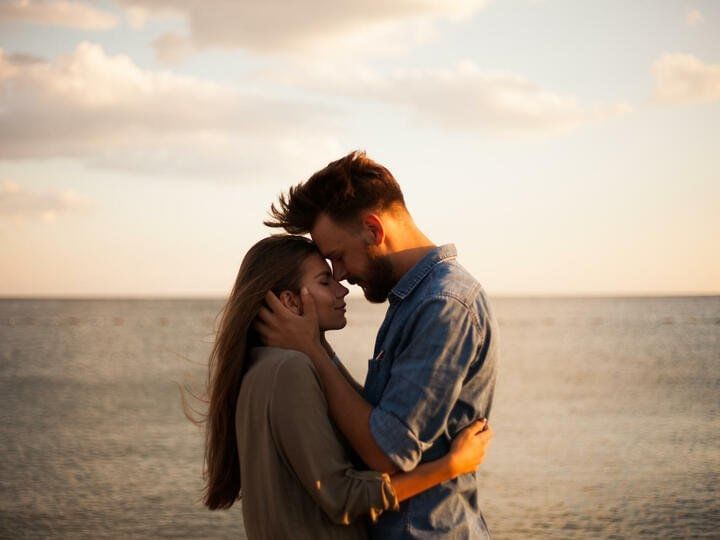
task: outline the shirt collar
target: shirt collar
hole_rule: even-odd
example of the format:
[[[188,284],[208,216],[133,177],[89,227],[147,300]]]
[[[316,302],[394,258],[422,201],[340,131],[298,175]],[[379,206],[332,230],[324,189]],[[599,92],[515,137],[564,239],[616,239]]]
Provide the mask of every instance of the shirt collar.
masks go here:
[[[398,282],[390,292],[388,296],[390,303],[403,299],[409,295],[414,289],[427,275],[434,265],[446,259],[457,257],[457,252],[454,244],[447,244],[435,248],[427,254],[410,269]]]

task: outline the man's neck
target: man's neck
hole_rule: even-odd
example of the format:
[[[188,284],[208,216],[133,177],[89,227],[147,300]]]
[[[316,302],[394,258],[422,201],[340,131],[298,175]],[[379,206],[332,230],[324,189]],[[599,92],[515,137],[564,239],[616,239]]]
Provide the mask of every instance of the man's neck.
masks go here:
[[[434,243],[415,226],[411,225],[398,230],[388,242],[391,251],[388,256],[392,264],[395,277],[398,281],[423,258],[431,251],[437,247]]]

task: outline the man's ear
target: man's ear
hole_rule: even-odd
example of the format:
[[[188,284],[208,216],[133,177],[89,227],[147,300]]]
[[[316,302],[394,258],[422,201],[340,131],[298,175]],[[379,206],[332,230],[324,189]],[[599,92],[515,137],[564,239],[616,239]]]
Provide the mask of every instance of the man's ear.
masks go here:
[[[300,305],[299,298],[295,294],[288,290],[284,290],[286,291],[282,291],[278,297],[281,302],[284,306],[292,311],[296,314],[300,314]]]
[[[381,218],[377,214],[369,213],[363,218],[363,232],[366,242],[370,245],[379,246],[384,240],[385,235],[384,226]]]

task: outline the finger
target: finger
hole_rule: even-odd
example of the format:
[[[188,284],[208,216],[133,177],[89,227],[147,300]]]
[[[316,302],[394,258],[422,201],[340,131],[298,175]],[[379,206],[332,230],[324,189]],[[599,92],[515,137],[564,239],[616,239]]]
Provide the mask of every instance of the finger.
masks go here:
[[[275,318],[275,314],[266,307],[265,306],[261,306],[258,312],[257,316],[258,320],[260,320],[266,324],[270,324]]]
[[[254,323],[253,322],[253,327],[263,339],[266,339],[269,335],[271,331],[270,327],[264,323],[260,320],[256,319]]]
[[[487,420],[485,418],[481,418],[474,421],[469,425],[465,429],[469,430],[472,434],[476,435],[484,430],[487,424]]]
[[[285,307],[273,291],[269,290],[265,296],[265,300],[268,306],[274,313],[278,313],[280,309],[281,310],[285,309]]]
[[[487,428],[479,433],[478,432],[477,436],[485,441],[489,441],[494,435],[494,433],[491,427],[487,425]]]

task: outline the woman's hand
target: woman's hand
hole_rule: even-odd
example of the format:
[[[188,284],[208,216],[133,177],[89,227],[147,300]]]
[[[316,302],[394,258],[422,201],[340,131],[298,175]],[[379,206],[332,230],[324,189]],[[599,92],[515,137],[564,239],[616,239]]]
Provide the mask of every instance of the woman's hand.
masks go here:
[[[464,429],[453,439],[450,452],[440,459],[419,464],[416,468],[411,471],[391,475],[391,483],[399,502],[414,496],[432,487],[466,473],[474,472],[483,460],[488,445],[493,434],[485,419],[474,422]]]
[[[472,472],[483,462],[487,448],[493,435],[493,431],[485,419],[481,419],[474,422],[465,428],[453,439],[450,451],[447,456],[453,477]]]

